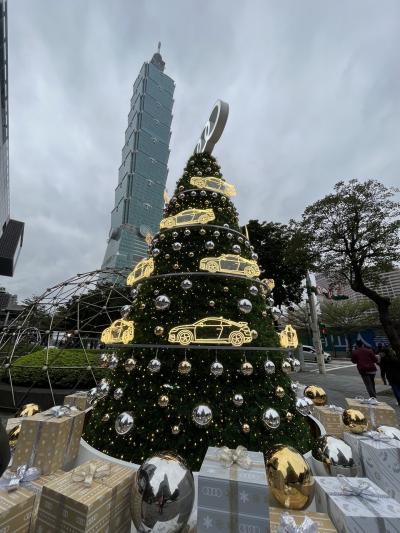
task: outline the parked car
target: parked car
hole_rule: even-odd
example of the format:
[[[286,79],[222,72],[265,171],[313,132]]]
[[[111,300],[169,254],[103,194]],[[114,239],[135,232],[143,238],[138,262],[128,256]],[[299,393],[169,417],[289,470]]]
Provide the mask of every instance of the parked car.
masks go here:
[[[303,345],[304,360],[307,361],[317,362],[317,357],[315,348],[313,346]],[[323,352],[325,364],[330,362],[332,357],[331,354],[328,353],[324,351]]]

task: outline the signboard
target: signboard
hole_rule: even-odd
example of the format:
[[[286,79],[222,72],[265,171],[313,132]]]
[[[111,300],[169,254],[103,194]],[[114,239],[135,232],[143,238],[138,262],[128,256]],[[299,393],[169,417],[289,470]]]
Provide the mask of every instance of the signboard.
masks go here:
[[[210,115],[209,119],[205,125],[195,148],[194,153],[199,153],[206,152],[211,154],[215,145],[220,138],[222,134],[226,124],[229,112],[229,105],[225,102],[221,100],[218,100],[215,105]]]

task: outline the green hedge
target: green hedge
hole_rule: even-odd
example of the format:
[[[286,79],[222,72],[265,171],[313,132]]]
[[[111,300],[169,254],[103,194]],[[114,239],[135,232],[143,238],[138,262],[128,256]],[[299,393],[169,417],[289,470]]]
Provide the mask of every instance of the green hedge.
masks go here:
[[[84,350],[80,349],[51,349],[49,353],[48,370],[53,388],[83,388],[93,386],[93,379],[91,371],[86,369],[87,364]],[[42,350],[20,357],[13,362],[11,369],[13,385],[41,387],[48,387],[48,382],[46,372],[42,369],[46,362],[46,349]],[[100,350],[86,350],[90,364],[94,367],[99,365],[99,360]],[[97,379],[101,379],[109,371],[106,369],[95,369],[94,372]],[[0,381],[9,383],[8,373],[5,369],[0,369]],[[78,366],[84,368],[68,368],[68,367]],[[64,367],[62,368],[51,368],[53,367]]]

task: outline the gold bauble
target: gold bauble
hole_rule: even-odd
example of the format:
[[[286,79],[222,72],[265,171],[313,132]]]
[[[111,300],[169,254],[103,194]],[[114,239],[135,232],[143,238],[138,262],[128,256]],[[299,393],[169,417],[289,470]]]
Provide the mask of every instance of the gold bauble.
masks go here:
[[[282,362],[281,368],[284,373],[287,374],[291,372],[291,366],[289,361],[286,360]]]
[[[255,330],[251,330],[250,335],[251,333],[251,338],[254,340],[258,338],[258,332]]]
[[[179,425],[173,425],[171,429],[171,433],[174,435],[178,435],[180,433],[180,429]]]
[[[229,287],[225,286],[224,286],[223,290],[225,291],[223,292],[229,292]]]
[[[248,376],[252,374],[253,372],[253,368],[252,364],[246,361],[241,365],[241,371],[243,375]]]
[[[33,403],[28,403],[19,408],[20,409],[16,412],[15,417],[29,417],[41,412],[40,408],[37,404]]]
[[[250,425],[246,423],[242,424],[242,431],[244,434],[248,434],[250,431]]]
[[[12,451],[16,446],[17,442],[20,435],[22,424],[19,424],[13,428],[9,433],[8,435],[9,445]]]
[[[275,395],[279,398],[283,398],[284,394],[285,396],[285,391],[283,387],[278,385],[275,390]]]
[[[293,414],[292,413],[288,411],[286,414],[286,420],[289,422],[291,422],[293,418]]]
[[[145,302],[141,302],[139,307],[141,308],[139,309],[144,309],[146,306]]]
[[[346,409],[342,415],[343,422],[346,427],[353,433],[358,434],[365,432],[368,428],[368,422],[365,416],[361,411],[354,409]]]
[[[169,397],[166,395],[161,395],[158,399],[158,405],[161,407],[167,407],[169,403]]]
[[[306,508],[311,502],[313,498],[315,488],[314,479],[310,468],[308,464],[300,453],[292,447],[279,444],[272,447],[267,453],[267,473],[268,483],[272,494],[278,502],[286,508],[294,510],[300,510]]]
[[[185,360],[184,360],[180,362],[178,366],[178,372],[183,375],[186,375],[190,373],[191,369],[191,364],[189,361]]]
[[[321,406],[325,405],[327,402],[327,396],[325,390],[321,387],[314,385],[310,385],[306,387],[304,391],[304,395],[313,401],[314,405]]]
[[[267,311],[263,310],[265,311],[262,311],[262,315],[263,317],[267,317],[268,314]]]
[[[179,267],[179,263],[178,265],[177,263],[173,265],[173,269],[177,270]]]
[[[108,422],[110,419],[110,415],[109,413],[105,413],[102,418],[101,421],[104,422]]]
[[[162,336],[164,332],[164,328],[161,326],[159,325],[155,327],[154,331],[155,335],[160,336]]]

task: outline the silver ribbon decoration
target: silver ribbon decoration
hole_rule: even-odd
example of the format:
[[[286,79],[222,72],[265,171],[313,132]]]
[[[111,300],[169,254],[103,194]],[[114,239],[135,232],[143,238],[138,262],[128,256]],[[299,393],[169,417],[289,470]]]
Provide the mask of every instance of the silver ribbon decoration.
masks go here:
[[[334,405],[335,404],[331,404],[327,406],[327,409],[333,412],[342,414],[344,411],[344,409],[342,407]]]
[[[374,408],[380,404],[380,403],[376,398],[372,397],[368,398],[360,397],[355,397],[355,401],[356,400],[360,403],[365,405],[369,405],[369,414],[372,426],[376,428],[376,423],[375,412]]]
[[[76,470],[72,472],[72,480],[75,482],[82,482],[87,487],[91,487],[94,480],[99,480],[109,476],[111,473],[111,465],[106,463],[99,465],[93,463],[89,463],[82,468]]]
[[[39,468],[33,467],[29,467],[25,464],[18,467],[15,473],[7,470],[0,479],[0,489],[9,492],[16,490],[23,484],[28,483],[40,477],[41,472]]]
[[[44,416],[52,417],[56,418],[60,418],[64,416],[71,416],[75,411],[75,413],[79,411],[78,407],[67,405],[59,405],[51,408],[43,413]]]
[[[318,533],[318,526],[309,516],[305,516],[304,520],[301,525],[297,525],[293,517],[288,513],[284,512],[281,516],[279,525],[275,533]]]
[[[329,492],[330,495],[339,496],[352,496],[368,500],[372,502],[376,502],[380,499],[386,499],[391,497],[386,494],[377,494],[373,486],[367,481],[360,481],[356,482],[355,478],[350,478],[356,483],[351,483],[348,478],[344,477],[344,476],[340,474],[336,476],[340,480],[341,488],[341,492]]]
[[[245,469],[250,469],[252,465],[252,461],[248,455],[247,449],[243,446],[239,445],[236,450],[232,450],[225,446],[218,450],[217,455],[219,460],[226,468],[230,468],[235,463],[239,466]]]

